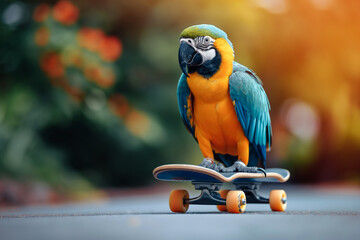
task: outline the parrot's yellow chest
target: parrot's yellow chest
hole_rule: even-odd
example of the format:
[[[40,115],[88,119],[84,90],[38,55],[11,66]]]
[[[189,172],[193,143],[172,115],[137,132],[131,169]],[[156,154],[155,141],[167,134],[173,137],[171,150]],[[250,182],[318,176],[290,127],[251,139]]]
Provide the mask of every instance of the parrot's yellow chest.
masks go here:
[[[237,118],[234,106],[229,93],[229,78],[233,70],[233,64],[234,58],[233,51],[225,39],[220,38],[215,41],[214,46],[221,55],[221,63],[217,72],[211,78],[206,78],[196,72],[188,75],[187,82],[192,94],[192,107],[188,110],[192,111],[193,119],[192,123],[195,128],[195,133],[203,152],[209,157],[214,149],[216,153],[224,154],[229,154],[234,156],[238,156],[238,142],[247,141],[246,137],[240,123]],[[210,142],[210,146],[203,143]]]
[[[200,134],[211,142],[211,146],[213,150],[218,153],[225,154],[237,155],[237,144],[241,139],[246,138],[236,115],[235,109],[229,93],[229,76],[232,70],[232,65],[229,73],[229,69],[222,69],[223,72],[216,73],[212,78],[207,79],[197,73],[191,74],[187,81],[190,89],[193,95],[193,107],[192,109],[194,118],[195,134],[196,135]]]

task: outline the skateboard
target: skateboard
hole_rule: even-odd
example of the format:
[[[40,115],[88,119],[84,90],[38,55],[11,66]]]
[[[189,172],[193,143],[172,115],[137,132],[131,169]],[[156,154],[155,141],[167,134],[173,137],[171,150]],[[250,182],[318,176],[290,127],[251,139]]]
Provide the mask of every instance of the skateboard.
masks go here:
[[[217,205],[218,211],[233,213],[244,213],[247,203],[257,203],[270,204],[270,208],[274,211],[285,211],[287,204],[287,198],[284,190],[272,190],[268,198],[261,196],[257,193],[262,183],[269,183],[273,182],[282,183],[286,182],[290,177],[290,173],[287,169],[273,168],[266,169],[266,176],[262,173],[247,173],[243,172],[227,173],[221,173],[214,170],[195,165],[179,164],[170,164],[160,166],[154,169],[153,174],[156,179],[164,181],[187,181],[192,183],[196,189],[201,191],[200,195],[190,199],[188,191],[182,189],[172,190],[169,199],[169,205],[172,212],[186,213],[190,204],[205,205]],[[223,183],[232,183],[236,190],[221,189]]]

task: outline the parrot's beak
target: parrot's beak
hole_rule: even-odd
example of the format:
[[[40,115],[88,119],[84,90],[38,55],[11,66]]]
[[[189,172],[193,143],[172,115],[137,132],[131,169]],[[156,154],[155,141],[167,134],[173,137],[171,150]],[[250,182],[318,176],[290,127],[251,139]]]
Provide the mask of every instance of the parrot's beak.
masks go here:
[[[187,68],[193,66],[198,66],[202,64],[203,62],[203,58],[201,54],[194,49],[195,48],[185,42],[181,42],[179,49],[179,64],[183,73],[188,77],[189,77]]]

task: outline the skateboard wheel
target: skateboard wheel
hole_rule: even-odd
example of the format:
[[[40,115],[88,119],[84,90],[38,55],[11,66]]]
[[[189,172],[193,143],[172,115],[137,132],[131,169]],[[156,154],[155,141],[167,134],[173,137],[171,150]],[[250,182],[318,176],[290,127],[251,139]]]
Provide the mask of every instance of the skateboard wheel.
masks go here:
[[[184,213],[188,210],[189,204],[184,201],[189,199],[189,193],[185,190],[172,190],[170,194],[169,201],[169,205],[172,212]]]
[[[229,213],[242,213],[245,211],[246,205],[246,196],[244,192],[242,191],[231,191],[227,194],[226,201],[226,207]]]
[[[272,210],[273,211],[285,211],[285,210],[287,206],[287,198],[286,194],[284,190],[272,190],[270,193],[269,199],[270,207]]]
[[[222,189],[219,192],[219,193],[221,197],[221,198],[226,199],[227,195],[230,190]],[[227,210],[226,205],[217,205],[218,210],[222,212],[227,212]]]

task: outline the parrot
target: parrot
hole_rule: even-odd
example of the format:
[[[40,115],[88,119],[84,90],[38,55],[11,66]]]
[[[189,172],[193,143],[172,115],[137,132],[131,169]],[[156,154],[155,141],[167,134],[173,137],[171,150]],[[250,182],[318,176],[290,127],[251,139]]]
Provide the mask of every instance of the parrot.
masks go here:
[[[246,172],[255,173],[262,172],[266,175],[266,155],[272,144],[272,132],[270,114],[270,104],[261,80],[252,70],[236,62],[233,46],[226,33],[214,25],[206,24],[201,24],[188,27],[180,34],[180,42],[178,54],[179,65],[182,72],[177,87],[177,98],[180,115],[186,128],[196,140],[204,159],[199,165],[220,172]]]

